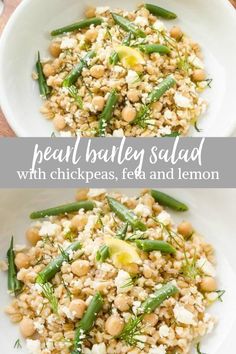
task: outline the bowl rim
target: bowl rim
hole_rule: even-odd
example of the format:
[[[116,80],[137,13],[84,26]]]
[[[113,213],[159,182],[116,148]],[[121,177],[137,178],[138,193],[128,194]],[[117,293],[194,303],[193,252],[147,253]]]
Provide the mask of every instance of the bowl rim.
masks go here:
[[[34,0],[22,0],[20,4],[16,8],[5,26],[0,37],[0,103],[0,107],[8,123],[13,130],[17,137],[40,137],[36,135],[29,135],[26,129],[20,124],[19,120],[15,119],[15,114],[14,109],[8,100],[7,93],[4,89],[4,85],[1,84],[1,82],[4,82],[3,78],[4,58],[4,54],[8,36],[12,30],[15,22],[20,15],[24,12],[27,7]],[[220,5],[224,7],[230,17],[234,20],[236,19],[236,11],[232,5],[229,0],[211,0]],[[236,118],[235,121],[230,121],[224,129],[222,134],[218,135],[218,137],[229,137],[233,135],[235,131],[236,127]],[[150,1],[152,4],[153,0]]]

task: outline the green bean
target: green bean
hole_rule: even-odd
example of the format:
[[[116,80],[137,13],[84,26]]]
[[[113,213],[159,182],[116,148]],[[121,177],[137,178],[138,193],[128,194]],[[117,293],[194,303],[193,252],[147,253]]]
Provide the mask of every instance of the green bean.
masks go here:
[[[145,45],[141,45],[140,44],[139,49],[147,54],[156,53],[165,54],[169,54],[171,50],[167,46],[156,44],[147,44]]]
[[[142,38],[146,37],[146,34],[135,25],[127,19],[121,16],[114,13],[112,13],[112,16],[116,24],[120,26],[124,31],[132,33],[135,37],[142,37]]]
[[[81,59],[80,63],[75,66],[63,81],[63,87],[69,87],[75,83],[81,74],[83,69],[86,67],[88,67],[90,60],[95,57],[96,53],[93,51],[91,51],[87,53],[83,59]]]
[[[168,76],[149,94],[147,99],[147,103],[152,103],[158,101],[169,89],[175,85],[176,81],[170,76]]]
[[[40,94],[42,98],[46,99],[50,96],[51,90],[47,84],[47,81],[45,76],[43,72],[43,69],[40,57],[40,52],[38,52],[38,59],[36,63],[36,68],[38,76],[38,82],[39,86]]]
[[[158,240],[136,240],[135,242],[139,249],[140,249],[146,252],[156,251],[160,251],[164,253],[173,254],[177,253],[176,252],[176,249],[171,245],[168,243],[164,241]]]
[[[117,231],[116,236],[116,238],[123,240],[126,238],[127,231],[128,229],[128,224],[129,226],[128,222],[127,222],[123,224],[121,228]]]
[[[8,288],[9,292],[14,294],[16,296],[20,293],[23,287],[23,283],[17,279],[17,269],[15,263],[15,259],[14,244],[14,239],[12,235],[10,246],[7,252],[8,266]]]
[[[89,305],[83,317],[79,323],[75,333],[74,346],[73,350],[70,354],[81,354],[82,352],[82,344],[85,337],[93,327],[99,312],[100,312],[103,306],[103,299],[100,293],[99,292],[94,295],[94,296]]]
[[[75,202],[55,207],[39,211],[32,212],[30,215],[30,219],[35,219],[42,218],[50,216],[55,216],[63,214],[72,213],[77,211],[81,209],[87,210],[91,210],[95,207],[95,203],[92,201],[87,200],[83,201]]]
[[[60,255],[55,258],[39,273],[37,277],[36,282],[40,284],[44,284],[51,280],[60,270],[63,263],[64,262],[68,262],[69,260],[69,256],[72,251],[76,251],[80,249],[81,249],[81,245],[79,241],[77,241],[73,243],[65,250],[62,251]]]
[[[51,33],[52,36],[57,36],[66,33],[75,31],[86,28],[90,27],[91,25],[95,25],[95,26],[99,25],[104,21],[100,18],[93,18],[89,19],[81,20],[80,22],[74,23],[70,25],[54,30]]]
[[[170,282],[164,285],[153,294],[149,296],[141,306],[142,312],[146,314],[147,313],[151,313],[166,300],[168,299],[179,292],[178,288]]]
[[[107,123],[111,120],[114,109],[116,104],[118,100],[118,96],[116,90],[112,90],[108,98],[104,109],[99,118],[99,126],[98,135],[101,136],[105,136]]]
[[[133,229],[137,229],[142,231],[146,231],[147,229],[146,225],[140,220],[138,218],[134,213],[122,204],[115,199],[110,197],[107,197],[108,203],[110,207],[110,208],[122,221],[127,222],[130,224]]]
[[[171,12],[170,11],[152,4],[144,4],[145,8],[149,10],[153,15],[158,16],[159,16],[168,20],[175,19],[177,18],[177,15],[175,13]]]
[[[102,245],[98,251],[97,250],[96,259],[98,261],[103,262],[108,258],[110,257],[109,247],[105,245],[103,245],[103,247]]]
[[[186,211],[188,210],[188,206],[187,205],[183,203],[164,193],[157,190],[151,190],[151,194],[152,196],[155,200],[157,202],[161,205],[168,207],[171,209],[178,211]]]

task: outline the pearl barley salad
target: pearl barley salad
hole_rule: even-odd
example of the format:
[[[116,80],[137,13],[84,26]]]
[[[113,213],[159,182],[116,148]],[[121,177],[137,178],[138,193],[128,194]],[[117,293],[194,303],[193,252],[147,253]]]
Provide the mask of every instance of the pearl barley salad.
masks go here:
[[[134,11],[130,12],[120,9],[112,11],[109,7],[86,8],[85,14],[87,18],[76,23],[51,31],[52,40],[48,49],[52,59],[40,58],[39,52],[36,66],[37,70],[33,75],[34,79],[38,80],[41,96],[45,100],[40,112],[48,119],[53,121],[54,127],[60,136],[83,136],[87,137],[102,136],[113,136],[118,137],[129,136],[156,137],[186,135],[192,125],[199,131],[197,124],[198,118],[206,111],[207,103],[200,95],[210,84],[211,80],[207,78],[205,70],[200,46],[189,37],[177,26],[166,26],[161,19],[170,20],[175,19],[177,15],[169,11],[151,4],[144,4]]]
[[[29,216],[35,220],[25,234],[31,246],[14,246],[12,238],[8,254],[8,289],[14,298],[6,311],[13,323],[19,323],[20,333],[26,340],[26,346],[31,354],[81,354],[142,354],[188,354],[194,345],[200,354],[200,338],[212,331],[217,319],[206,311],[215,300],[221,300],[224,291],[217,290],[215,263],[213,248],[197,233],[189,222],[184,221],[175,227],[169,213],[164,210],[163,206],[182,212],[188,209],[186,205],[159,191],[143,191],[138,197],[129,197],[116,193],[107,193],[105,189],[78,191],[76,202],[45,210],[34,212]]]

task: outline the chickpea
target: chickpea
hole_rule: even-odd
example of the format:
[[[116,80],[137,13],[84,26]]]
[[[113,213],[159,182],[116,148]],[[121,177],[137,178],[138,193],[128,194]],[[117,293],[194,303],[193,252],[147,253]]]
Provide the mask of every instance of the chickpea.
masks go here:
[[[120,294],[115,298],[114,303],[115,307],[119,310],[123,312],[124,312],[128,311],[130,307],[129,302],[130,302],[130,298],[126,295],[124,294]]]
[[[102,111],[104,107],[105,103],[105,101],[103,97],[101,96],[95,96],[92,101],[92,103],[94,107],[97,111]]]
[[[138,274],[139,272],[139,268],[137,264],[135,263],[131,263],[129,264],[128,264],[124,266],[123,267],[125,271],[133,275]]]
[[[143,319],[144,322],[148,325],[153,327],[157,324],[158,320],[158,316],[154,313],[149,313],[151,314],[146,314]]]
[[[37,243],[41,238],[39,234],[39,230],[36,228],[29,228],[26,232],[26,237],[30,243],[31,243],[34,247]]]
[[[93,42],[97,39],[98,33],[95,29],[89,29],[85,34],[85,39],[90,42]]]
[[[111,315],[107,320],[105,324],[105,328],[106,332],[113,336],[115,336],[119,335],[122,331],[124,327],[124,323],[123,319],[122,319],[117,315]]]
[[[74,313],[76,318],[80,319],[82,318],[86,308],[86,304],[83,300],[79,299],[75,299],[73,300],[72,300],[69,306],[69,310],[73,313]]]
[[[95,17],[96,13],[96,9],[93,7],[88,7],[85,12],[85,16],[88,18],[90,18]]]
[[[142,64],[136,64],[135,66],[134,64],[133,70],[135,70],[135,71],[140,73],[144,71],[144,68]]]
[[[55,75],[55,69],[52,65],[47,63],[47,65],[46,63],[43,67],[43,72],[46,77],[53,76]]]
[[[89,262],[85,260],[76,260],[76,261],[72,263],[71,267],[72,273],[78,276],[78,277],[86,275],[88,273],[90,266],[89,267]]]
[[[104,76],[105,70],[104,66],[102,65],[95,65],[91,67],[90,72],[91,76],[97,79],[98,79]]]
[[[127,96],[129,100],[133,103],[135,103],[139,101],[140,100],[140,96],[139,91],[135,89],[132,89],[128,91]]]
[[[49,47],[49,51],[52,56],[56,58],[58,58],[61,53],[60,43],[55,41],[51,42],[51,43]]]
[[[66,127],[66,123],[64,117],[58,114],[54,117],[53,122],[54,126],[57,131],[61,131],[62,130]]]
[[[154,102],[152,105],[152,109],[156,111],[157,112],[161,112],[162,108],[163,108],[163,104],[160,102]]]
[[[25,317],[21,320],[21,321],[19,325],[21,334],[25,338],[30,337],[35,333],[35,329],[33,320],[29,318]]]
[[[193,71],[192,77],[193,81],[204,81],[206,79],[206,75],[204,70],[200,69],[197,69]]]
[[[209,277],[204,277],[201,282],[200,285],[201,290],[204,292],[212,292],[216,291],[217,287],[217,284],[215,279],[211,277],[207,276]]]
[[[182,30],[179,27],[175,26],[170,30],[170,36],[178,41],[179,40],[182,38],[183,34]]]
[[[135,108],[130,106],[126,106],[122,111],[122,116],[123,120],[129,123],[130,122],[134,120],[136,116],[136,112],[137,113]]]
[[[18,269],[24,268],[28,268],[30,265],[30,257],[27,255],[23,253],[17,253],[15,257],[15,264]]]
[[[155,68],[153,66],[149,65],[148,65],[146,69],[149,75],[154,75],[155,73]]]
[[[72,228],[78,230],[78,231],[82,231],[84,228],[87,222],[87,217],[84,215],[76,215],[72,218],[71,222]]]
[[[88,187],[87,189],[79,189],[76,194],[76,199],[77,201],[86,200],[88,199],[88,196],[87,195],[89,191]]]
[[[192,226],[190,222],[184,221],[178,225],[178,231],[184,238],[188,238],[193,234],[193,230],[194,231]]]

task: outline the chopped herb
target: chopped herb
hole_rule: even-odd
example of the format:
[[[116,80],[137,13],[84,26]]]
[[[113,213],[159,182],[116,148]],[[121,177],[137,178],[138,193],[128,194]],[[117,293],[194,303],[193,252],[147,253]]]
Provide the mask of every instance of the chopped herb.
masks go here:
[[[192,280],[196,279],[197,275],[201,274],[200,273],[200,272],[196,265],[196,253],[193,257],[192,260],[189,260],[186,255],[186,252],[184,252],[185,261],[183,262],[182,267],[182,274],[187,278],[188,278]]]
[[[54,294],[53,286],[48,282],[44,284],[38,284],[41,286],[43,293],[43,294],[48,300],[51,306],[53,312],[57,314],[58,314],[58,301],[55,295]]]
[[[142,105],[142,106],[136,117],[131,123],[133,126],[133,124],[137,125],[142,128],[145,129],[149,124],[148,125],[148,120],[150,120],[150,110],[148,106],[146,105]]]
[[[83,101],[81,97],[81,96],[78,95],[78,88],[77,90],[76,86],[72,85],[73,86],[68,87],[68,91],[70,96],[74,99],[76,103],[79,107],[81,109],[83,109]]]
[[[196,345],[196,350],[198,354],[206,354],[202,352],[201,351],[200,346],[200,342],[199,341]]]
[[[51,135],[51,137],[56,137],[56,134],[53,132]]]
[[[167,134],[161,137],[176,137],[180,136],[180,133],[178,132],[171,132],[173,133]]]
[[[218,298],[217,299],[221,302],[223,302],[223,299],[222,298],[226,291],[224,290],[217,290],[216,293],[218,294]]]
[[[212,88],[211,83],[212,85],[213,79],[208,78],[210,79],[204,80],[207,82],[207,86],[210,88]]]
[[[135,284],[139,278],[139,275],[136,275],[132,277],[127,283],[120,287],[123,289],[127,288],[131,286],[135,285]]]
[[[20,340],[21,339],[17,339],[14,345],[14,348],[17,349],[21,349],[22,347]]]
[[[196,121],[194,124],[194,126],[195,130],[200,133],[202,130],[203,129],[198,128],[197,123]]]
[[[70,260],[69,255],[61,246],[62,245],[58,245],[58,247],[62,256],[63,256],[64,261],[69,263]]]
[[[65,239],[71,241],[69,242],[73,242],[76,237],[77,237],[76,233],[75,233],[71,231],[67,232],[69,233],[66,233],[64,237]]]
[[[143,316],[132,316],[127,323],[118,338],[125,341],[125,342],[131,346],[133,346],[137,344],[139,342],[138,337],[141,333],[140,329],[140,325],[143,318]]]
[[[61,278],[62,282],[67,294],[67,296],[71,302],[72,299],[72,294],[65,282],[63,278]]]

